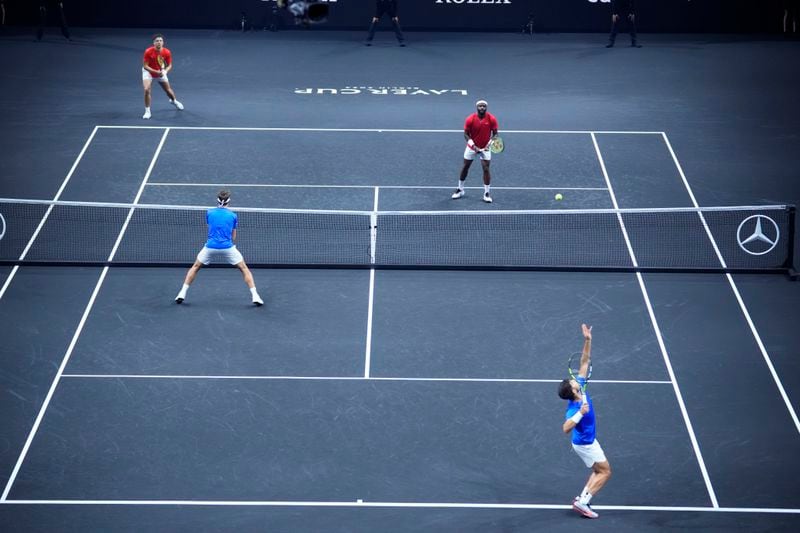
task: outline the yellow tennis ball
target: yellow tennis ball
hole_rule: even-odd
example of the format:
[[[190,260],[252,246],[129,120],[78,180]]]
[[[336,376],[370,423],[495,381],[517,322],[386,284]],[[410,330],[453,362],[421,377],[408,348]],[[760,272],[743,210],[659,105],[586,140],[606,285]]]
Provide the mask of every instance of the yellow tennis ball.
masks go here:
[[[561,193],[557,193],[555,196],[555,200],[559,201],[563,200],[563,195]]]

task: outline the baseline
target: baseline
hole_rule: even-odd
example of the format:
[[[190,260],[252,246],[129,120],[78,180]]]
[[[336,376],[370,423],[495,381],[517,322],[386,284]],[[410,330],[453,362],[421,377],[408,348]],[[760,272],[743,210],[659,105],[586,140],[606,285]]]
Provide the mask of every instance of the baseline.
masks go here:
[[[403,502],[337,501],[234,501],[212,500],[4,500],[0,504],[9,505],[63,505],[166,506],[221,506],[244,507],[364,507],[407,508],[458,508],[481,509],[528,509],[561,510],[571,509],[572,505],[554,504],[492,503]],[[592,505],[594,509],[601,510],[626,511],[694,512],[731,513],[800,514],[800,509],[792,508],[758,508],[653,506]]]
[[[212,127],[190,126],[136,126],[114,125],[98,125],[97,128],[110,129],[159,129],[213,131],[283,131],[306,132],[372,132],[381,133],[385,132],[398,133],[464,133],[459,129],[402,129],[384,128],[380,129],[374,128],[303,128],[281,127]],[[610,131],[598,130],[502,130],[503,133],[522,134],[617,134],[650,135],[661,135],[665,132],[657,131],[628,131],[614,130]]]
[[[562,379],[507,378],[461,378],[397,377],[351,376],[294,376],[240,375],[170,375],[148,374],[68,374],[64,373],[61,377],[66,378],[115,379],[195,379],[252,380],[307,380],[334,381],[338,380],[345,381],[415,381],[438,382],[475,382],[528,383],[560,383]],[[647,384],[672,385],[672,381],[654,380],[610,380],[594,379],[591,384]]]

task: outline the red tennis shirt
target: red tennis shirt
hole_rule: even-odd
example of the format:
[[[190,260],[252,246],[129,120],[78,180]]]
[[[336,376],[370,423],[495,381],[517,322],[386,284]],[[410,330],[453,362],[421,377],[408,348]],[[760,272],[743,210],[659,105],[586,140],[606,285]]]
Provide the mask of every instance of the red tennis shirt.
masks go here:
[[[166,47],[162,47],[161,52],[157,51],[155,47],[151,46],[145,50],[143,60],[144,64],[157,71],[160,71],[170,65],[172,61],[171,52]],[[154,77],[160,77],[160,75]]]
[[[487,146],[491,137],[492,131],[498,130],[498,123],[495,117],[487,111],[482,119],[478,116],[477,112],[469,115],[466,119],[464,128],[477,147],[482,149]]]

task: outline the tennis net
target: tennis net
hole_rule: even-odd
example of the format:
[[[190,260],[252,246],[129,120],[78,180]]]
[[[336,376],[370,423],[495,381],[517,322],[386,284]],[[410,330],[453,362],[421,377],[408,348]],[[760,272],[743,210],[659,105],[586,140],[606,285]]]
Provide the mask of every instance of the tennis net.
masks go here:
[[[235,208],[239,218],[237,244],[249,265],[259,267],[286,266],[580,270],[649,271],[726,271],[791,272],[792,268],[795,207],[778,205],[664,209],[400,212],[396,211],[337,211]],[[5,264],[170,265],[190,265],[206,238],[205,207],[0,199],[0,262]]]

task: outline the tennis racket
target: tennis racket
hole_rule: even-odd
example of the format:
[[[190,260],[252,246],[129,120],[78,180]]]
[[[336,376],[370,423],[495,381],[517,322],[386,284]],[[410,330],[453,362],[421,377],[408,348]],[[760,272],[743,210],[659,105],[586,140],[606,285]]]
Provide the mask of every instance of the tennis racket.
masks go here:
[[[582,352],[575,352],[570,355],[568,362],[568,371],[571,378],[577,381],[580,369],[580,363],[582,355]],[[581,387],[581,391],[583,402],[586,403],[585,391],[592,373],[592,369],[591,360],[590,360],[586,377],[585,375],[586,381]]]
[[[503,153],[504,149],[504,142],[501,137],[497,136],[491,141],[490,145],[490,149],[493,154]]]
[[[164,69],[165,71],[166,65],[166,64],[162,56],[158,54],[157,61],[158,62],[161,72],[161,73],[162,78],[165,74]]]

